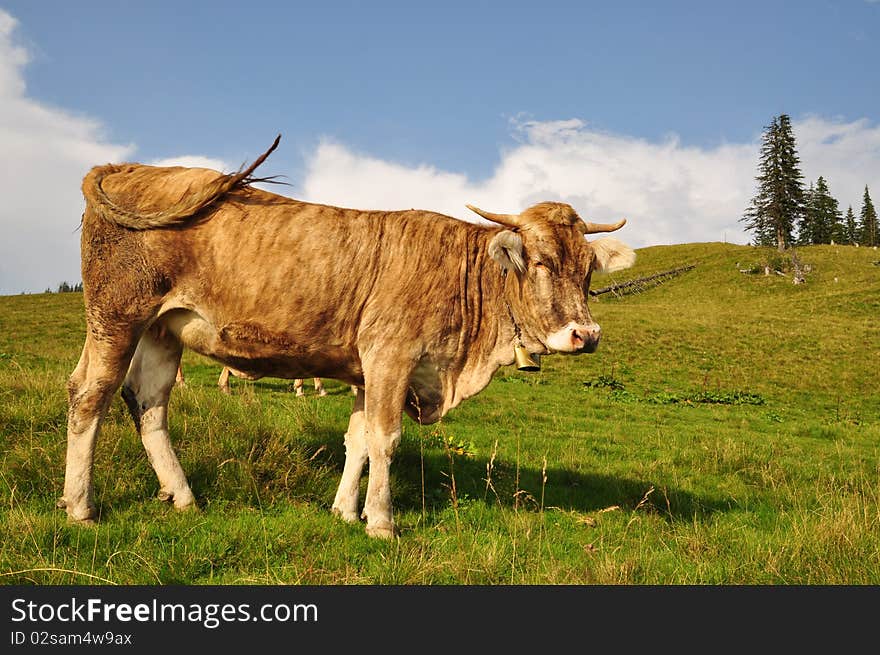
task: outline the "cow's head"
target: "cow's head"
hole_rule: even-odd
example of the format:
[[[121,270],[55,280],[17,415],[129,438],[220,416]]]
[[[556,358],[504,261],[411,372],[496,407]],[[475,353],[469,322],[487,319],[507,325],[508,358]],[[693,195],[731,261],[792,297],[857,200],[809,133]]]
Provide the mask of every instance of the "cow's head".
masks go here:
[[[631,266],[635,259],[635,252],[619,240],[609,237],[588,241],[586,235],[617,230],[625,224],[625,219],[615,224],[596,224],[583,221],[571,206],[564,203],[544,202],[535,205],[520,214],[495,214],[467,205],[472,211],[507,228],[494,236],[489,245],[489,255],[508,272],[505,294],[513,317],[521,331],[523,344],[531,353],[578,353],[595,351],[600,337],[600,327],[592,319],[587,302],[592,271],[615,271]]]

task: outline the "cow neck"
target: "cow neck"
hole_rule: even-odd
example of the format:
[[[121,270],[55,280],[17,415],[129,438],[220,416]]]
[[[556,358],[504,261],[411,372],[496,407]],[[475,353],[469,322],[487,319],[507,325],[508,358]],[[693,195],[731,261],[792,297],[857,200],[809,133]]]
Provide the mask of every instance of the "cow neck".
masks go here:
[[[508,271],[505,268],[502,272],[502,295],[507,312],[512,324],[514,331],[515,346],[523,346],[522,341],[522,333],[518,323],[515,318],[509,302],[506,296],[506,280]]]
[[[531,355],[524,346],[522,339],[522,331],[514,315],[511,307],[506,295],[506,286],[507,269],[502,270],[502,295],[507,312],[514,330],[514,342],[513,346],[514,354],[514,359],[518,369],[526,371],[535,371],[540,370],[539,358],[535,355]]]

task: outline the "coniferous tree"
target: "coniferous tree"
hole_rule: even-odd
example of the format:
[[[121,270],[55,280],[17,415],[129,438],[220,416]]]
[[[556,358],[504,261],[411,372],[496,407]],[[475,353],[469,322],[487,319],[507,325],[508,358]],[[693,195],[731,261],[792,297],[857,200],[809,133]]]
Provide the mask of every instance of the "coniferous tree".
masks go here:
[[[771,236],[769,228],[770,221],[764,210],[768,200],[764,180],[770,176],[772,156],[771,140],[778,130],[778,120],[775,116],[769,125],[764,128],[761,147],[759,157],[757,182],[758,186],[757,192],[744,212],[740,220],[745,223],[745,230],[753,232],[753,244],[761,246],[768,246],[772,244]]]
[[[810,185],[804,194],[804,209],[798,224],[797,245],[808,245],[813,243],[814,225],[815,225],[817,212],[815,205],[816,196],[814,183],[810,181]]]
[[[806,196],[807,200],[805,210],[799,225],[798,242],[803,245],[816,244],[828,244],[832,242],[840,242],[844,240],[844,227],[841,221],[841,215],[837,200],[831,196],[828,184],[821,175],[816,182],[815,187],[811,186]]]
[[[68,281],[64,281],[59,284],[57,289],[57,293],[81,292],[83,291],[82,282],[71,285]],[[47,292],[51,292],[51,290],[47,288]]]
[[[880,234],[878,234],[878,218],[870,196],[868,187],[866,184],[863,200],[862,208],[860,213],[859,232],[859,240],[862,245],[871,246],[880,245]]]
[[[769,220],[766,219],[761,208],[762,204],[756,196],[745,211],[741,221],[746,222],[746,229],[753,231],[753,244],[760,246],[776,246],[775,235]]]
[[[850,205],[845,216],[844,223],[844,233],[842,242],[851,245],[858,243],[858,227],[854,213],[851,205]]]
[[[826,180],[821,176],[817,179],[815,204],[817,211],[818,243],[828,244],[834,241],[839,241],[842,234],[841,215],[837,200],[832,197]]]
[[[754,232],[754,242],[758,245],[774,245],[781,251],[792,242],[792,233],[804,210],[804,193],[795,140],[789,115],[783,114],[773,119],[764,131],[759,159],[758,190],[741,219],[746,225],[746,229]]]

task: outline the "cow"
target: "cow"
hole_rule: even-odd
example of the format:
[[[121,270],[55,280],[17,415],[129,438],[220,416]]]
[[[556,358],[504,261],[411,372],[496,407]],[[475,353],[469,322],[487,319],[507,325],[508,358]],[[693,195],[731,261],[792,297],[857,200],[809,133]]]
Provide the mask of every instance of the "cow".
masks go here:
[[[381,538],[395,537],[389,471],[400,438],[403,412],[422,425],[432,423],[487,386],[498,369],[514,362],[514,349],[534,355],[591,353],[597,349],[601,333],[586,304],[592,272],[622,269],[634,263],[635,251],[613,237],[586,240],[586,235],[617,230],[626,223],[596,224],[584,221],[569,204],[543,201],[518,213],[500,215],[467,205],[487,222],[471,223],[426,210],[379,211],[351,209],[305,202],[254,187],[256,169],[277,146],[280,137],[244,171],[226,174],[202,168],[156,167],[132,163],[95,166],[81,183],[86,205],[80,230],[86,330],[82,354],[68,381],[69,412],[64,490],[59,503],[72,521],[95,522],[92,475],[96,439],[115,390],[120,389],[159,481],[159,497],[184,510],[196,502],[169,438],[167,408],[183,346],[249,375],[292,379],[311,376],[334,378],[358,387],[344,439],[346,456],[332,511],[348,523],[366,519],[366,534]],[[359,513],[359,479],[370,461],[363,510]]]
[[[229,368],[228,366],[224,366],[218,379],[218,386],[220,391],[228,395],[231,391],[229,383],[229,376],[242,377],[246,379],[257,379]],[[296,378],[293,382],[295,393],[297,397],[304,397],[304,380],[301,378]],[[327,392],[324,387],[323,382],[320,377],[313,379],[316,392],[319,397],[327,396]],[[175,381],[176,385],[183,387],[185,384],[185,376],[180,365],[178,365]]]
[[[218,380],[218,385],[221,391],[226,394],[231,394],[229,382],[230,375],[247,379],[258,379],[253,376],[245,374],[230,368],[229,366],[224,366]],[[304,380],[301,378],[295,378],[293,382],[294,389],[296,397],[302,397],[305,395],[304,390]],[[317,395],[321,397],[326,396],[327,392],[320,377],[315,377],[313,380]]]

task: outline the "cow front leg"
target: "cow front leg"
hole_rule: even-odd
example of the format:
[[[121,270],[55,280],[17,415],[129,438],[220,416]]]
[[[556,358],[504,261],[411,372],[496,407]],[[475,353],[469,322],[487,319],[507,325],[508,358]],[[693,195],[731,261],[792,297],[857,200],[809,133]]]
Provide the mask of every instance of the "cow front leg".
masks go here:
[[[360,478],[368,456],[365,433],[364,391],[360,390],[355,399],[354,406],[345,436],[346,457],[342,477],[332,507],[333,513],[338,515],[347,522],[355,522],[359,519],[358,506]]]
[[[397,535],[397,530],[392,517],[392,499],[390,481],[390,467],[394,453],[401,439],[401,421],[409,374],[405,367],[385,364],[376,368],[379,374],[365,376],[366,443],[369,461],[369,477],[363,515],[367,522],[366,531],[369,536],[389,539]]]

